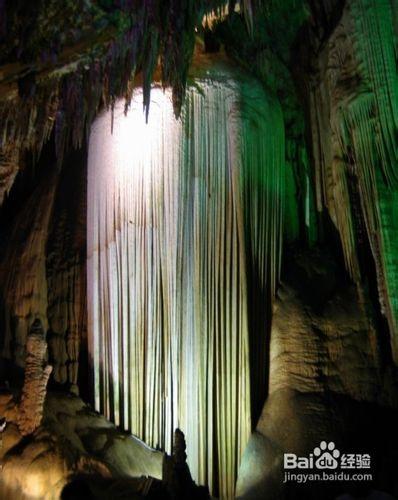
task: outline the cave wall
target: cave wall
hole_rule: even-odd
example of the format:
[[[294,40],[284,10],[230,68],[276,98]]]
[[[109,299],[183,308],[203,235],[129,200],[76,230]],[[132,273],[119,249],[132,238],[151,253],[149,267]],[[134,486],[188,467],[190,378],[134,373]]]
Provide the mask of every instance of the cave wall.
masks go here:
[[[393,470],[397,454],[398,439],[395,424],[398,413],[398,380],[394,366],[386,366],[377,326],[371,313],[372,304],[364,304],[355,285],[341,268],[341,263],[325,248],[289,250],[275,301],[270,337],[270,374],[269,393],[260,418],[245,451],[237,481],[237,498],[248,499],[267,498],[274,499],[333,499],[345,493],[366,495],[370,489],[383,490],[395,495],[398,488]],[[356,483],[352,481],[311,482],[304,484],[284,482],[283,453],[292,453],[307,457],[322,440],[334,442],[339,450],[350,453],[370,453],[372,460],[373,482]]]
[[[314,194],[312,202],[315,216],[309,221],[314,230],[312,239],[295,238],[296,245],[286,251],[282,266],[282,278],[275,301],[270,337],[270,372],[269,393],[260,418],[246,450],[238,477],[237,494],[239,498],[332,498],[341,493],[363,494],[371,488],[379,488],[396,496],[397,487],[391,465],[396,458],[397,438],[395,424],[398,395],[396,363],[395,285],[396,267],[396,207],[397,123],[396,2],[373,2],[352,0],[344,2],[309,3],[312,16],[297,32],[288,64],[303,104],[307,145],[310,158],[309,181]],[[309,454],[322,439],[334,441],[341,448],[362,450],[367,446],[374,458],[374,482],[357,489],[352,484],[303,486],[283,483],[283,452]],[[300,165],[295,163],[296,189],[300,188]],[[286,121],[287,144],[295,138]],[[321,251],[321,257],[309,248],[314,245]],[[302,216],[298,205],[298,220],[309,220]]]
[[[42,322],[47,331],[48,325],[46,310],[47,304],[46,257],[45,249],[46,245],[48,226],[55,194],[54,183],[57,176],[55,172],[41,184],[43,185],[37,187],[36,192],[24,206],[16,219],[15,224],[11,231],[3,262],[1,278],[5,329],[3,339],[3,356],[16,362],[16,366],[24,367],[24,353],[26,337],[30,327],[36,317]]]
[[[79,375],[79,359],[87,373],[88,367],[87,338],[86,261],[86,170],[86,155],[83,150],[69,155],[60,175],[53,207],[53,216],[48,227],[48,233],[46,249],[46,277],[48,289],[47,298],[47,316],[49,328],[48,338],[50,354],[50,361],[53,366],[55,382],[62,384],[70,384],[72,389],[77,392],[78,380],[83,391],[88,388],[87,377],[84,372]]]
[[[22,370],[24,366],[26,336],[35,319],[39,319],[45,330],[49,347],[49,361],[53,367],[52,381],[77,391],[79,357],[85,358],[79,344],[86,339],[86,273],[85,269],[86,187],[86,163],[84,151],[69,154],[62,169],[40,163],[34,168],[39,172],[32,178],[25,179],[22,171],[17,182],[23,188],[9,195],[2,208],[5,242],[2,249],[0,281],[1,285],[2,335],[1,352],[2,362]],[[3,375],[3,379],[13,382],[13,369]],[[26,191],[22,186],[33,183],[33,189]],[[40,169],[46,170],[40,176]],[[18,369],[14,374],[19,378]],[[50,161],[46,155],[45,162]]]
[[[375,268],[379,307],[388,324],[391,355],[397,363],[396,289],[397,285],[397,219],[395,215],[397,196],[397,99],[398,79],[396,61],[396,15],[393,1],[352,0],[345,2],[343,10],[337,2],[336,9],[340,17],[332,16],[327,37],[322,39],[315,31],[308,32],[304,42],[305,50],[299,63],[307,62],[307,74],[297,67],[295,69],[305,98],[310,136],[310,147],[313,163],[313,178],[318,213],[327,211],[340,236],[346,267],[359,289],[366,294],[368,288],[374,286],[369,275],[371,264],[364,254],[369,251]]]
[[[287,1],[280,5],[265,6],[253,1],[252,38],[244,37],[245,23],[238,14],[216,26],[215,36],[224,43],[228,54],[249,71],[255,73],[281,103],[286,133],[286,161],[292,175],[287,184],[287,217],[285,221],[285,242],[294,241],[310,245],[327,241],[341,246],[345,260],[345,267],[363,295],[376,293],[379,311],[388,324],[390,357],[396,359],[396,281],[397,267],[395,246],[396,230],[397,100],[397,13],[396,2],[391,0],[330,0],[319,2],[305,2]],[[331,235],[335,230],[341,243],[337,243]]]

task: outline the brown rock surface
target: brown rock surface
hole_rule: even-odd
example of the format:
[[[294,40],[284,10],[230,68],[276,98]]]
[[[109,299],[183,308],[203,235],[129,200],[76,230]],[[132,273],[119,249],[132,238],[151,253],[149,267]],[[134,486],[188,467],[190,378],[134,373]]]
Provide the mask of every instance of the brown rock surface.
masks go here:
[[[132,479],[148,476],[157,479],[162,479],[165,454],[149,448],[137,438],[117,430],[110,422],[92,410],[77,397],[58,393],[50,393],[46,400],[42,425],[30,436],[23,437],[18,429],[18,412],[12,394],[0,394],[0,414],[6,418],[7,425],[2,435],[2,446],[0,450],[1,473],[0,478],[0,498],[9,498],[15,500],[45,500],[58,499],[63,488],[76,475],[83,474],[88,477],[96,477],[95,484],[108,486],[118,480],[124,481],[124,488],[133,499],[134,491],[140,491],[143,482]]]
[[[62,169],[58,172],[52,163],[48,164],[48,151],[44,155],[44,160],[35,167],[36,174],[22,171],[17,192],[5,204],[5,239],[0,257],[0,307],[2,311],[0,326],[2,333],[0,345],[0,357],[21,371],[25,364],[25,344],[28,332],[36,318],[41,321],[49,346],[49,363],[53,368],[50,383],[64,386],[77,392],[79,359],[85,359],[84,352],[85,347],[81,349],[81,341],[86,339],[86,303],[85,234],[86,230],[85,195],[86,174],[84,165],[85,156],[83,151],[69,155]],[[8,372],[3,376],[10,381],[14,374]],[[33,184],[29,191],[29,183]]]
[[[270,345],[270,374],[269,395],[258,423],[244,454],[237,484],[237,497],[246,499],[319,498],[333,498],[343,485],[317,487],[312,484],[310,491],[295,483],[283,485],[283,453],[309,454],[323,440],[333,440],[343,451],[371,452],[375,467],[373,472],[377,482],[384,474],[388,476],[389,464],[397,438],[394,424],[397,414],[395,394],[396,378],[392,367],[384,364],[381,354],[381,345],[370,313],[366,314],[364,305],[359,302],[355,286],[339,273],[336,263],[323,251],[311,251],[290,256],[275,303]],[[366,310],[371,311],[371,305],[366,303]]]
[[[45,337],[45,333],[41,324],[40,320],[35,320],[28,335],[26,345],[25,378],[22,393],[21,401],[19,405],[18,418],[18,426],[20,433],[24,436],[28,435],[35,431],[39,426],[41,422],[43,414],[43,406],[46,395],[47,383],[52,370],[51,366],[46,364],[47,350],[47,343]]]

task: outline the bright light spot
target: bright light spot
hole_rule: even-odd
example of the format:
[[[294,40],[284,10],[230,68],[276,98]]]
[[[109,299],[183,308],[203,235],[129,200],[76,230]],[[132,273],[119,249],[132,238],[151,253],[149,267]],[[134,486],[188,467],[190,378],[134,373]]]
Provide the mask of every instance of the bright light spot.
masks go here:
[[[174,117],[170,90],[164,91],[155,87],[151,92],[151,99],[148,119],[146,123],[146,116],[143,110],[143,97],[141,91],[136,91],[129,110],[126,116],[122,116],[124,112],[124,102],[119,102],[115,111],[112,141],[112,148],[114,152],[112,163],[119,169],[126,170],[132,175],[146,176],[151,173],[154,165],[153,159],[163,150],[163,145],[169,130],[174,126],[176,121]]]

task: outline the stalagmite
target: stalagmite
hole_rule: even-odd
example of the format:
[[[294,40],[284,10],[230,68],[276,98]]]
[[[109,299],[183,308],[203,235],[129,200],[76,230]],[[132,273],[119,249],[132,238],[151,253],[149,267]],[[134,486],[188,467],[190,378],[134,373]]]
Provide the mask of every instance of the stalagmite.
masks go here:
[[[47,348],[47,344],[44,331],[40,320],[35,320],[27,336],[26,349],[25,376],[18,416],[18,427],[21,434],[26,435],[33,433],[39,426],[41,422],[43,414],[43,407],[46,394],[47,383],[52,370],[51,366],[46,364]]]
[[[149,124],[145,124],[139,91],[135,94],[130,112],[124,117],[124,102],[115,106],[112,136],[110,114],[103,114],[94,125],[90,142],[88,176],[88,296],[90,349],[94,375],[96,408],[152,446],[171,452],[174,428],[180,428],[186,436],[188,463],[194,479],[225,498],[233,498],[237,468],[251,429],[250,408],[248,303],[246,265],[259,283],[274,288],[279,272],[282,227],[284,171],[283,122],[279,104],[267,95],[256,80],[237,78],[222,66],[216,70],[208,68],[191,83],[180,120],[174,118],[169,91],[153,89]],[[251,333],[262,339],[266,324]]]

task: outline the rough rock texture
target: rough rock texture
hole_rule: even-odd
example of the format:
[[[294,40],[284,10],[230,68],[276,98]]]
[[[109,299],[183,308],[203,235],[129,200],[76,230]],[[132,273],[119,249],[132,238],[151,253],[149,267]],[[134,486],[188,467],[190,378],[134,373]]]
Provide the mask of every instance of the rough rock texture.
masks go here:
[[[282,102],[286,131],[286,156],[288,168],[287,213],[284,235],[291,242],[300,238],[313,242],[330,229],[324,222],[330,218],[338,232],[347,268],[357,288],[334,280],[335,273],[300,265],[302,284],[285,278],[276,306],[271,345],[265,337],[259,359],[270,350],[271,366],[265,362],[261,389],[253,383],[252,390],[263,396],[264,377],[270,376],[270,393],[256,432],[251,439],[240,476],[238,490],[243,495],[277,497],[281,491],[280,464],[282,451],[309,450],[323,439],[332,438],[341,446],[370,446],[378,462],[377,481],[393,492],[391,466],[396,437],[393,422],[397,398],[391,359],[398,360],[398,309],[397,122],[397,2],[393,0],[287,0],[282,2],[246,0],[243,17],[236,13],[231,37],[238,46],[234,55],[250,71],[254,71]],[[209,2],[190,1],[186,10],[179,0],[146,2],[141,10],[138,2],[91,2],[65,2],[66,10],[59,8],[60,2],[0,2],[0,202],[9,190],[21,168],[26,149],[38,156],[52,132],[59,162],[71,145],[80,146],[100,106],[112,106],[117,95],[131,96],[131,78],[136,68],[141,69],[146,104],[159,52],[164,83],[172,83],[178,111],[193,46],[195,20]],[[85,342],[85,287],[81,208],[84,197],[77,196],[81,178],[76,174],[76,190],[63,189],[65,178],[54,168],[48,178],[38,183],[30,199],[21,199],[9,225],[14,229],[1,243],[7,250],[0,263],[1,355],[23,368],[25,338],[35,318],[40,318],[47,333],[55,381],[76,389],[77,370]],[[308,154],[305,147],[303,114],[307,116]],[[294,96],[294,85],[302,89],[303,103]],[[253,304],[257,307],[256,283],[253,279]],[[325,498],[325,492],[314,492],[313,498]]]
[[[84,153],[76,152],[68,156],[61,171],[51,167],[50,172],[39,173],[49,167],[40,163],[36,167],[38,174],[33,181],[34,189],[26,195],[11,192],[10,198],[3,209],[10,215],[3,228],[6,235],[3,251],[0,257],[0,305],[3,312],[0,320],[2,333],[1,342],[1,357],[21,369],[25,366],[25,345],[27,334],[35,319],[40,319],[49,344],[49,360],[53,368],[52,380],[56,383],[66,385],[73,390],[77,391],[79,358],[85,363],[84,349],[80,350],[80,342],[86,338],[86,334],[85,219],[85,177]],[[8,369],[3,378],[12,379],[12,373]],[[21,178],[20,184],[26,185],[30,177],[27,181]]]
[[[77,397],[54,393],[48,395],[45,405],[43,423],[32,435],[24,438],[18,430],[19,419],[17,406],[11,394],[0,394],[0,414],[6,417],[7,425],[2,435],[2,446],[0,450],[0,459],[2,467],[0,478],[0,498],[11,498],[15,500],[43,500],[58,499],[64,486],[77,475],[84,475],[101,485],[104,493],[111,487],[116,491],[123,489],[131,495],[143,488],[143,482],[130,479],[148,475],[153,478],[149,485],[156,479],[162,479],[165,454],[152,450],[136,438],[119,431],[107,420],[94,412]],[[94,496],[94,498],[119,498],[115,492],[115,496]]]
[[[299,251],[285,265],[285,278],[278,291],[272,323],[270,349],[270,374],[269,395],[286,387],[302,392],[333,392],[348,396],[359,401],[370,401],[389,406],[398,406],[391,377],[391,372],[384,369],[379,338],[372,315],[372,304],[360,302],[356,288],[339,269],[337,264],[326,251],[314,250],[309,252]]]
[[[86,176],[85,153],[77,152],[68,157],[68,161],[61,173],[57,189],[54,207],[54,215],[49,226],[48,238],[46,250],[46,275],[48,291],[47,298],[48,303],[47,314],[49,329],[48,338],[51,362],[54,367],[54,380],[60,384],[67,384],[73,391],[77,392],[79,361],[82,361],[84,369],[87,369],[86,286]],[[84,390],[86,384],[82,383],[80,387]]]
[[[396,248],[398,229],[396,213],[397,199],[397,169],[398,74],[396,66],[397,24],[393,1],[349,0],[344,2],[330,1],[331,14],[326,21],[314,16],[315,25],[301,41],[302,57],[295,57],[297,82],[302,89],[307,115],[313,165],[313,184],[318,212],[327,211],[340,235],[346,267],[360,290],[369,276],[369,265],[364,265],[362,254],[367,247],[374,261],[379,307],[388,322],[392,356],[398,359],[397,315],[398,265]],[[326,30],[316,31],[323,25]]]
[[[12,359],[17,366],[23,367],[25,359],[25,345],[27,334],[34,320],[39,319],[46,331],[48,323],[46,315],[47,303],[47,289],[45,259],[45,252],[48,228],[54,197],[54,191],[53,187],[57,176],[53,174],[40,185],[15,218],[14,224],[7,242],[7,246],[0,270],[1,294],[5,319],[2,338],[2,353],[5,358]]]
[[[283,485],[283,452],[308,454],[323,440],[333,440],[341,450],[368,450],[374,461],[375,484],[381,481],[387,487],[386,477],[392,478],[391,461],[395,459],[398,436],[393,423],[397,415],[397,378],[393,367],[384,364],[374,320],[370,315],[371,305],[360,302],[354,285],[340,273],[336,264],[326,252],[311,251],[289,257],[275,304],[270,343],[270,376],[269,395],[259,421],[246,449],[238,477],[237,497],[246,499],[313,498],[328,498],[350,486],[338,484],[328,492],[328,485],[299,486],[293,482],[291,487]],[[388,484],[392,491],[396,491],[398,485]]]
[[[4,198],[8,193],[12,186],[18,171],[19,167],[19,150],[9,143],[8,147],[5,147],[1,150],[0,148],[0,206],[2,205]]]
[[[155,0],[148,3],[125,1],[117,2],[82,0],[76,1],[66,0],[62,3],[53,0],[25,5],[19,2],[0,2],[0,153],[11,146],[21,151],[28,150],[38,154],[54,129],[58,155],[61,160],[66,147],[81,145],[94,117],[101,106],[110,106],[117,97],[126,96],[130,100],[136,68],[142,70],[141,80],[144,88],[144,103],[148,107],[151,82],[158,62],[163,83],[172,87],[175,107],[178,113],[184,92],[186,77],[195,42],[195,26],[199,25],[204,12],[219,5],[217,0],[190,1],[187,5],[176,2],[165,4],[163,0]],[[0,179],[5,175],[0,162]]]
[[[46,394],[48,380],[52,370],[52,366],[46,364],[47,350],[47,344],[44,331],[42,326],[40,320],[35,320],[28,334],[26,344],[25,376],[21,400],[18,413],[18,427],[20,432],[23,436],[28,435],[35,431],[39,426],[41,422],[43,414],[43,407]]]

